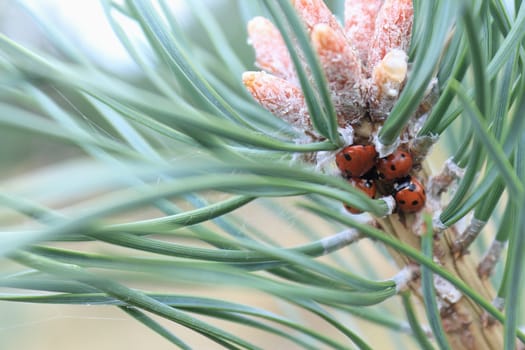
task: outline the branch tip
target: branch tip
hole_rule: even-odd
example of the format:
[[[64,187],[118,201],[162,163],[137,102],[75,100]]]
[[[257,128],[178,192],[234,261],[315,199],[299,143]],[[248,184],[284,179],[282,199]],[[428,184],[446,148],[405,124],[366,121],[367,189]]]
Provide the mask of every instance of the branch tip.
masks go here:
[[[392,277],[392,279],[395,283],[396,287],[396,292],[398,293],[404,291],[408,288],[408,284],[416,278],[418,277],[419,269],[418,265],[410,264],[401,269],[397,274]]]
[[[388,145],[384,145],[379,139],[378,135],[380,131],[380,128],[374,138],[374,145],[378,153],[380,158],[382,158],[386,157],[391,154],[398,148],[400,142],[398,137],[392,144]]]

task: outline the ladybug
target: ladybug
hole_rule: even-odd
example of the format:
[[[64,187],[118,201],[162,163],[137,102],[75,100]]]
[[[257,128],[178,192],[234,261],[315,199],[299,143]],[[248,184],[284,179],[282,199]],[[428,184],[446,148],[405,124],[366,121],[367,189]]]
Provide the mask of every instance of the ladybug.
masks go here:
[[[345,176],[349,178],[352,177],[360,177],[369,171],[375,164],[377,153],[375,147],[372,145],[349,145],[336,154],[335,160],[337,166],[343,174]]]
[[[409,153],[405,151],[400,148],[398,148],[395,152],[384,158],[379,159],[377,166],[379,177],[385,180],[392,180],[403,177],[407,176],[412,168],[413,162],[413,158]]]
[[[364,175],[360,176],[361,179],[376,180],[378,179],[378,176],[376,167],[374,166],[367,172]]]
[[[413,213],[418,211],[422,209],[425,205],[426,197],[425,191],[423,186],[418,180],[410,176],[404,178],[399,180],[394,183],[394,191],[393,195],[396,201],[398,208],[402,211],[408,213]]]
[[[376,185],[374,180],[362,178],[351,178],[347,180],[356,188],[360,190],[370,197],[370,198],[374,198],[376,194]],[[346,204],[343,204],[348,212],[355,214],[359,214],[363,212],[358,209],[352,207]]]

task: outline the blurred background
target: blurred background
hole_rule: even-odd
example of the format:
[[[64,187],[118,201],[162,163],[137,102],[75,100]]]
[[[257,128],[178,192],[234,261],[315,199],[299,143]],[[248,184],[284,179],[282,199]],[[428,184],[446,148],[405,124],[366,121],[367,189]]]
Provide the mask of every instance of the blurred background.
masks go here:
[[[172,345],[116,308],[104,306],[78,306],[44,305],[0,302],[0,349],[6,350],[15,349],[35,350],[50,349],[173,349]],[[31,10],[51,23],[80,48],[87,57],[106,69],[120,75],[137,76],[140,72],[120,43],[107,22],[102,7],[98,1],[41,0],[24,1],[0,0],[0,32],[22,44],[36,50],[54,53],[44,33],[31,15]],[[54,141],[34,133],[29,141],[26,132],[11,128],[0,127],[0,186],[10,192],[31,193],[40,188],[40,195],[48,201],[60,202],[60,194],[51,195],[45,191],[47,181],[56,181],[57,177],[63,178],[66,192],[68,183],[74,186],[68,179],[75,176],[71,169],[80,170],[78,166],[71,166],[71,162],[79,162],[76,158],[80,153],[77,147]],[[172,0],[168,3],[174,8],[182,24],[189,25],[189,11],[181,0]],[[1,213],[0,226],[4,229],[10,225],[19,223],[19,217]],[[189,331],[168,322],[163,323],[188,337]],[[196,344],[206,348],[215,346],[196,336]],[[122,22],[127,31],[135,31],[139,37],[138,27]],[[208,0],[209,6],[220,8],[222,0]]]
[[[125,75],[139,78],[139,70],[120,43],[106,19],[101,4],[97,1],[37,0],[14,1],[10,0],[0,0],[0,31],[12,39],[30,48],[45,52],[56,53],[47,38],[45,33],[32,16],[33,12],[50,23],[69,39],[77,45],[88,58],[105,69],[120,75]],[[75,156],[77,148],[73,146],[68,147],[62,143],[54,142],[43,136],[35,135],[31,140],[27,140],[23,131],[0,128],[0,138],[2,142],[0,149],[0,179],[6,179],[14,174],[26,173],[28,169],[40,168],[52,163]],[[169,4],[174,8],[174,12],[178,14],[182,24],[187,25],[190,20],[189,11],[184,5],[184,0],[170,0]],[[126,31],[134,33],[139,37],[140,29],[123,19],[122,24]],[[219,7],[221,0],[209,0],[209,6]]]

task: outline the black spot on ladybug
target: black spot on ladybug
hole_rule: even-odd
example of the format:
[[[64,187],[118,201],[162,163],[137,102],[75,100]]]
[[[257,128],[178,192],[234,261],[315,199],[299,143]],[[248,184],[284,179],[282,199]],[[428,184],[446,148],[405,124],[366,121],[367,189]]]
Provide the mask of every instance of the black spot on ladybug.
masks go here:
[[[413,200],[415,201],[412,201],[412,205],[414,206],[418,205],[418,201],[417,200]]]
[[[351,161],[352,159],[352,157],[348,154],[345,153],[344,156],[347,161]]]
[[[400,155],[403,159],[404,158],[406,157],[405,153],[401,153]]]
[[[391,165],[390,168],[392,171],[395,171],[396,169],[395,165]]]
[[[407,203],[403,200],[400,200],[399,202],[400,204],[404,204]]]

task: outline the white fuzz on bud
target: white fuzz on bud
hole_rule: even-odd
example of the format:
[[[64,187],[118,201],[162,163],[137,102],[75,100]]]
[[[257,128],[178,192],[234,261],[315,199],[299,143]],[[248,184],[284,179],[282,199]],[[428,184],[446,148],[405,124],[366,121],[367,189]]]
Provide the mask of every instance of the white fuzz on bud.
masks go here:
[[[440,218],[441,212],[436,212],[434,215],[432,222],[434,230],[434,231],[439,232],[441,232],[448,228],[441,220]]]
[[[386,204],[388,208],[388,212],[386,213],[384,217],[388,216],[392,214],[396,206],[396,204],[395,199],[391,196],[383,196],[385,197],[381,197],[380,200],[383,200]]]
[[[393,276],[392,280],[395,282],[396,286],[396,292],[401,292],[407,289],[408,287],[408,283],[412,281],[413,280],[415,276],[417,271],[419,270],[417,266],[413,265],[407,265],[394,276]]]
[[[343,128],[338,128],[338,132],[342,139],[343,139],[344,143],[345,146],[352,145],[354,140],[354,129],[352,128],[353,127],[349,125]]]
[[[378,152],[380,158],[382,158],[386,157],[394,152],[398,147],[400,142],[398,138],[396,141],[390,145],[384,145],[379,139],[377,135],[379,134],[379,129],[378,132],[374,137],[374,141],[373,142],[377,152]]]
[[[462,293],[449,282],[440,276],[438,275],[434,275],[434,286],[436,290],[438,296],[443,300],[451,304],[457,303],[462,297]]]
[[[445,163],[445,167],[449,173],[453,174],[454,175],[458,178],[462,178],[464,176],[465,170],[457,165],[453,160],[453,158],[449,158]]]

